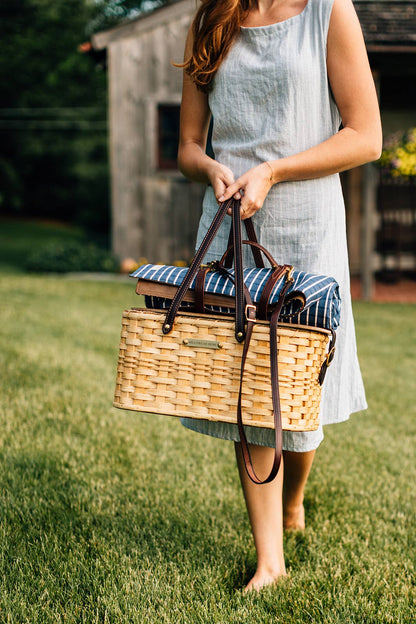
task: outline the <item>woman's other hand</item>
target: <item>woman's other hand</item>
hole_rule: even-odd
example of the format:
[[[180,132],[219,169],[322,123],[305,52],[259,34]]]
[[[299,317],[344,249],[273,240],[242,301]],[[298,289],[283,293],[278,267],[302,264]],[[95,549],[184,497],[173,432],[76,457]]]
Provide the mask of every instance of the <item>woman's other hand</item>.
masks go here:
[[[232,197],[236,199],[241,199],[241,215],[242,219],[249,218],[262,208],[265,199],[273,184],[273,171],[268,163],[265,162],[249,170],[241,176],[233,183],[229,185],[223,195],[218,198],[221,202],[225,201]]]
[[[221,199],[228,187],[234,183],[234,174],[228,167],[214,160],[207,166],[207,172],[208,178],[213,190],[218,203],[223,200]]]

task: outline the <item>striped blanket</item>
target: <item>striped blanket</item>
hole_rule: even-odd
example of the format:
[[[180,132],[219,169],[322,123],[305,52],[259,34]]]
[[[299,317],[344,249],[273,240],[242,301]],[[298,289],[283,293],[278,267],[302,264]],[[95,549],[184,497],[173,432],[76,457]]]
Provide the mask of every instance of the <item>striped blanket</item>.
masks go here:
[[[341,304],[338,284],[334,278],[297,271],[293,272],[294,281],[287,293],[301,291],[306,299],[304,309],[298,315],[299,303],[296,298],[283,307],[281,317],[282,322],[319,327],[326,329],[336,329],[339,324]],[[180,286],[188,270],[180,267],[147,264],[140,267],[130,275],[132,277],[173,286]],[[272,273],[272,269],[264,268],[246,268],[244,272],[244,282],[249,291],[254,303],[258,303],[264,286]],[[218,294],[233,297],[235,292],[234,282],[218,272],[213,271],[207,274],[205,285],[205,291],[214,294]],[[169,308],[171,300],[153,296],[146,296],[146,306],[155,309],[164,309]],[[271,294],[270,303],[276,303],[286,278],[282,277],[276,284]],[[226,313],[230,312],[230,308],[218,306],[206,306],[212,312]],[[190,303],[183,303],[184,307],[193,305]],[[194,288],[195,279],[191,284],[190,289]],[[230,269],[231,274],[235,273]]]

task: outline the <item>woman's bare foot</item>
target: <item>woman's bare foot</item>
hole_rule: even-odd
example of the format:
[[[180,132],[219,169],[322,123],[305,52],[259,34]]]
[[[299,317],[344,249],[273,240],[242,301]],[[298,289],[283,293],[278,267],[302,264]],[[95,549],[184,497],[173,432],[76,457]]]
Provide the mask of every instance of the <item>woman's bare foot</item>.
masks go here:
[[[280,580],[283,577],[287,576],[286,570],[274,572],[257,570],[255,574],[244,589],[242,593],[247,593],[251,591],[259,591],[263,588],[274,584]]]
[[[301,505],[288,507],[284,505],[283,514],[283,526],[285,530],[305,530],[305,518],[304,507],[302,503]]]

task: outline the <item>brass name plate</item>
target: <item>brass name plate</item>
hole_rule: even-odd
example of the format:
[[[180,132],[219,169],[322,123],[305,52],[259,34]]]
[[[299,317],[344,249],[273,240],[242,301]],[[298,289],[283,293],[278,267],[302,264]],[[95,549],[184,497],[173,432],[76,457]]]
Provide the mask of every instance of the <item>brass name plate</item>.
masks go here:
[[[211,349],[221,349],[223,345],[217,341],[206,340],[198,339],[184,339],[183,344],[190,347],[199,347]]]

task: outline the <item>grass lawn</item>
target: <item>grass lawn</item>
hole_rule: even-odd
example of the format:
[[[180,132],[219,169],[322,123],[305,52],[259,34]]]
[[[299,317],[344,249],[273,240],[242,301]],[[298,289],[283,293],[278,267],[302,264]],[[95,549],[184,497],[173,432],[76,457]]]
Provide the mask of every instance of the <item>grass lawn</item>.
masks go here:
[[[0,218],[0,271],[17,272],[24,271],[27,256],[33,252],[37,251],[47,244],[58,242],[87,241],[91,242],[91,237],[81,228],[61,222],[55,221],[22,219]],[[96,235],[93,241],[105,246],[104,236]]]
[[[0,470],[1,490],[0,533],[0,623],[41,623],[294,624],[316,623],[333,624],[409,624],[416,621],[415,555],[416,540],[415,435],[416,354],[415,306],[356,303],[355,308],[361,362],[368,392],[369,410],[336,427],[328,427],[310,479],[306,501],[307,531],[284,536],[288,578],[258,595],[243,596],[241,589],[255,569],[255,554],[235,466],[232,444],[186,431],[176,419],[120,411],[111,407],[122,308],[138,305],[133,284],[83,282],[2,274],[0,278]]]

